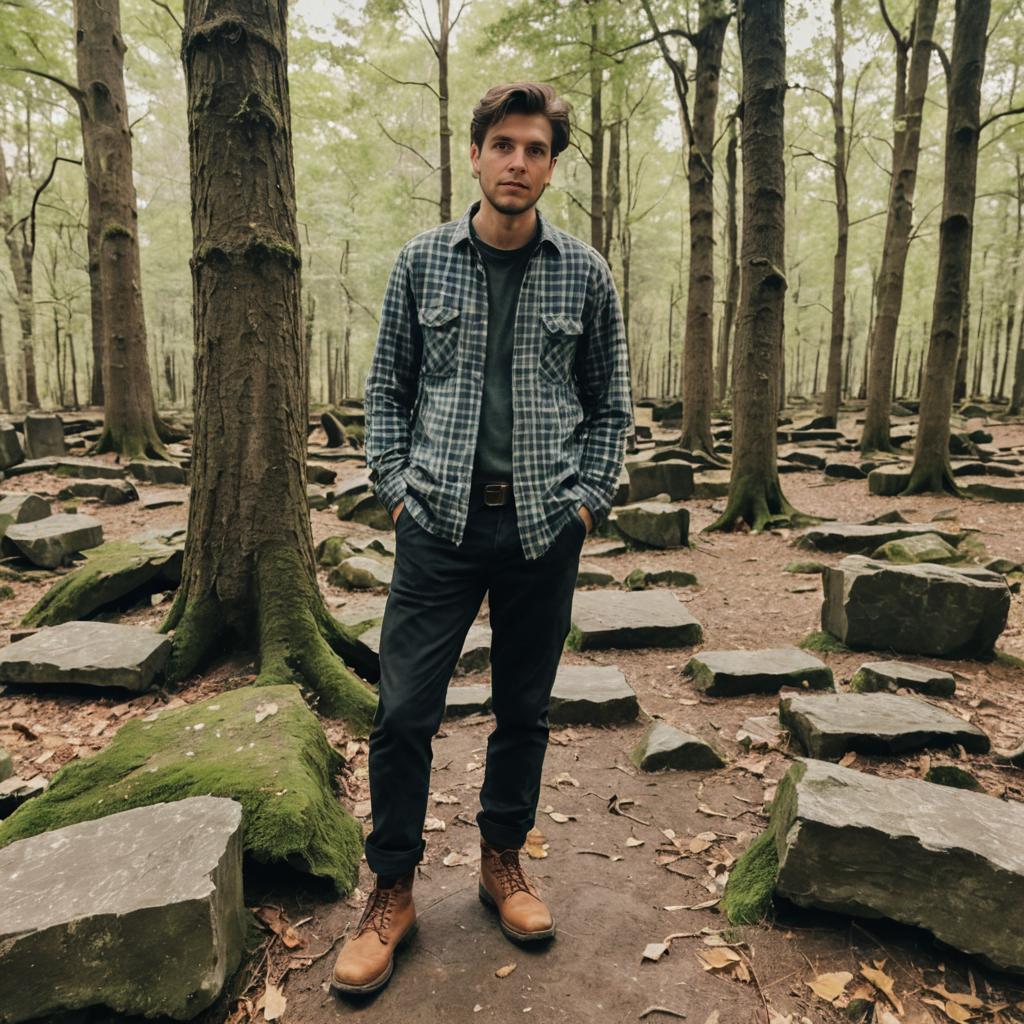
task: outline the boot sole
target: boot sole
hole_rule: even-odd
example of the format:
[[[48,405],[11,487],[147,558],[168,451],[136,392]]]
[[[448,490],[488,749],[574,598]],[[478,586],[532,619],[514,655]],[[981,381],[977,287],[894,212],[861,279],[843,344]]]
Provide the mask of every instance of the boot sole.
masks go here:
[[[333,978],[331,982],[331,989],[340,993],[363,995],[372,993],[382,988],[389,982],[394,970],[394,955],[418,930],[419,925],[418,918],[396,944],[385,970],[375,979],[362,985],[357,985],[340,982]]]
[[[478,887],[478,894],[481,902],[498,912],[499,924],[502,931],[508,938],[518,942],[530,942],[554,937],[556,930],[554,920],[549,928],[540,931],[522,932],[508,925],[501,916],[497,903],[480,881]]]

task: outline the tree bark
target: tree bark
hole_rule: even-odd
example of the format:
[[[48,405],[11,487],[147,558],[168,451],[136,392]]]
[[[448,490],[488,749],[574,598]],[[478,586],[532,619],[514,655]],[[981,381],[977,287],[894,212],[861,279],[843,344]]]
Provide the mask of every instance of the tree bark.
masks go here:
[[[700,0],[698,33],[693,40],[697,54],[692,123],[688,139],[687,170],[689,197],[690,246],[686,324],[682,368],[683,415],[680,447],[714,456],[714,443],[711,430],[711,415],[714,402],[714,377],[713,373],[715,281],[714,270],[714,191],[713,152],[721,60],[725,35],[731,14],[722,0]]]
[[[450,26],[450,0],[438,0],[439,32],[437,44],[439,116],[440,194],[440,222],[445,223],[452,219],[452,177],[451,154],[451,131],[449,123],[449,48]]]
[[[991,0],[957,0],[948,96],[943,206],[939,237],[938,265],[931,327],[913,466],[905,494],[937,491],[959,493],[949,462],[949,432],[956,363],[971,255],[980,127],[980,98],[985,62]]]
[[[590,9],[590,30],[591,44],[589,77],[590,81],[590,112],[591,154],[590,158],[591,188],[590,214],[591,226],[591,245],[600,252],[605,252],[603,233],[605,204],[603,187],[604,161],[604,129],[602,105],[603,71],[599,61],[598,50],[600,43],[598,17],[591,4]]]
[[[844,60],[845,30],[842,0],[833,0],[834,35],[833,48],[834,74],[832,104],[834,123],[834,182],[836,198],[837,236],[833,273],[830,345],[822,407],[822,419],[834,427],[837,421],[841,397],[842,355],[845,330],[845,301],[849,234],[848,169],[848,150],[844,110],[845,72]]]
[[[85,169],[90,186],[89,199],[98,205],[98,220],[90,221],[98,248],[99,287],[103,326],[103,357],[104,429],[96,447],[97,451],[114,451],[126,458],[167,457],[156,412],[147,353],[146,334],[141,287],[136,194],[133,180],[131,143],[123,69],[125,46],[121,35],[119,0],[75,0],[76,55]]]
[[[104,330],[102,288],[100,269],[100,251],[101,223],[100,201],[98,185],[87,172],[87,229],[86,234],[90,291],[91,344],[93,357],[90,384],[90,404],[102,407],[104,403],[103,371],[104,357]]]
[[[722,316],[719,325],[717,383],[717,398],[720,403],[725,401],[729,388],[730,349],[736,316],[736,310],[739,288],[739,268],[737,258],[738,228],[737,219],[737,146],[736,117],[731,117],[729,123],[729,135],[726,154],[726,253],[727,271],[726,292]],[[817,367],[815,377],[815,392],[817,389]]]
[[[743,155],[743,206],[739,324],[733,358],[733,451],[730,490],[725,512],[709,529],[732,529],[744,523],[755,531],[800,518],[782,493],[777,466],[777,409],[782,352],[786,279],[784,268],[785,197],[784,130],[784,105],[786,90],[785,0],[741,0],[738,21],[743,83],[741,150]]]
[[[912,46],[903,108],[896,107],[891,185],[879,281],[879,300],[869,345],[870,365],[866,391],[867,404],[860,446],[862,451],[890,451],[891,395],[892,366],[896,334],[902,302],[905,268],[910,241],[924,105],[938,0],[919,0],[912,35]],[[905,44],[901,44],[903,59],[905,67]]]
[[[3,325],[3,318],[0,314],[0,409],[6,412],[11,411],[11,400],[7,370],[6,359],[6,351],[4,346]]]
[[[300,303],[300,251],[297,231],[287,66],[287,0],[250,5],[241,0],[186,0],[182,51],[187,90],[194,251],[192,259],[195,362],[193,459],[188,531],[181,585],[164,629],[176,631],[169,673],[172,679],[186,678],[223,646],[259,647],[259,683],[297,682],[315,690],[322,712],[345,717],[354,728],[368,730],[377,701],[369,688],[343,665],[336,652],[357,659],[353,638],[329,615],[317,586],[306,494],[306,440],[309,364]]]

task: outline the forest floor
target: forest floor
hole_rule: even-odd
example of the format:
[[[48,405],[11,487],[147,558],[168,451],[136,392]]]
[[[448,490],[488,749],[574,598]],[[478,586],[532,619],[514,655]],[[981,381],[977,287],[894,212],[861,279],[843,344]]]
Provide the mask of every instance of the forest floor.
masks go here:
[[[625,1024],[632,1021],[746,1024],[763,1021],[822,1024],[850,1019],[807,986],[821,974],[846,971],[862,983],[861,967],[876,968],[892,979],[894,1001],[877,996],[876,1021],[909,1024],[958,1020],[1024,1022],[1024,980],[996,974],[912,928],[781,907],[761,926],[730,928],[717,906],[725,871],[767,820],[762,806],[792,760],[789,751],[743,753],[734,738],[744,718],[774,712],[777,696],[711,698],[700,695],[680,672],[696,649],[565,653],[563,664],[616,664],[637,694],[642,715],[630,726],[552,729],[532,847],[542,857],[524,858],[556,917],[557,937],[545,948],[528,951],[509,942],[478,898],[479,840],[475,822],[490,715],[446,720],[434,743],[434,764],[428,816],[445,824],[425,833],[427,848],[414,888],[420,931],[398,955],[391,983],[373,999],[341,1000],[327,989],[335,955],[359,916],[373,877],[363,861],[358,889],[348,898],[265,875],[248,877],[246,905],[280,907],[303,945],[291,950],[273,936],[250,962],[252,1007],[269,979],[284,990],[284,1024],[350,1021],[354,1024],[461,1024],[531,1020],[543,1024]],[[704,626],[704,649],[755,649],[795,645],[820,627],[820,578],[783,572],[793,559],[837,562],[843,556],[800,552],[790,533],[701,535],[722,501],[690,501],[692,548],[628,554],[594,560],[621,580],[636,566],[685,569],[700,583],[674,592]],[[145,714],[161,696],[35,694],[0,692],[0,737],[21,776],[52,775],[61,764],[103,748],[126,719]],[[806,513],[856,523],[895,509],[916,523],[952,509],[961,528],[977,528],[990,553],[1024,561],[1024,507],[938,496],[884,498],[868,495],[866,481],[829,481],[818,471],[783,476],[789,501]],[[978,661],[905,658],[954,672],[958,693],[943,705],[987,731],[997,752],[1015,748],[1024,738],[1024,671],[1007,660]],[[653,716],[712,741],[730,760],[721,771],[638,773],[627,756]],[[331,741],[348,755],[342,799],[370,831],[365,741],[353,741],[341,723],[324,721]],[[102,521],[108,541],[151,527],[186,523],[183,507],[144,512],[137,504],[114,506],[81,505]],[[226,659],[170,696],[188,703],[252,681],[253,663]],[[959,756],[992,796],[1024,802],[1024,771],[1000,766],[989,754]],[[921,777],[929,765],[958,759],[947,752],[899,757],[856,756],[855,768],[879,775]],[[0,606],[3,640],[49,584],[13,583],[14,595]],[[722,935],[740,947],[742,968],[710,969],[697,957]],[[998,650],[1024,659],[1024,605],[1017,594]],[[933,1005],[935,985],[982,1000],[973,1018],[952,1016]],[[842,691],[860,664],[879,656],[844,652],[822,654]],[[315,540],[334,534],[371,535],[370,528],[339,522],[331,509],[312,513]],[[333,589],[322,573],[321,584],[332,608],[349,611],[380,604],[380,597]],[[65,480],[35,473],[12,482],[9,489],[55,495]],[[119,621],[160,625],[167,601],[119,615]],[[1024,445],[1024,427],[994,426],[995,445]],[[656,961],[642,959],[647,944],[665,942],[672,948]],[[247,1008],[202,1020],[245,1022]],[[341,463],[339,481],[364,471],[358,464]],[[673,848],[673,835],[683,856],[670,862],[657,851]],[[487,681],[483,674],[457,676],[452,685]]]

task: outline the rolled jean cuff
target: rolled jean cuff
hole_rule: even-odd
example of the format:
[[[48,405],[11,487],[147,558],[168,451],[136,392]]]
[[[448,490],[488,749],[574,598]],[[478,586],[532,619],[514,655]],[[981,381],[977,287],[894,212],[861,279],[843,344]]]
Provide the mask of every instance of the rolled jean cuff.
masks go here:
[[[521,848],[525,842],[525,834],[520,830],[496,824],[489,821],[484,817],[484,811],[477,814],[477,822],[481,836],[490,846],[497,849]]]
[[[380,851],[375,849],[371,843],[367,841],[364,846],[364,850],[368,866],[374,874],[388,876],[403,875],[419,865],[427,844],[422,839],[419,846],[409,851]]]

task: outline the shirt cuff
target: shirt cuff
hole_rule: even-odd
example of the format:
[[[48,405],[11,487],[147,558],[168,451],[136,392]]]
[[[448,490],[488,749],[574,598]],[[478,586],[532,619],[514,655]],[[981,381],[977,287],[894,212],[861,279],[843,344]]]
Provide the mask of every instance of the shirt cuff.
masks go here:
[[[612,501],[602,493],[588,486],[584,483],[580,483],[577,488],[578,498],[591,514],[595,530],[603,524],[611,508]]]
[[[400,469],[388,474],[385,478],[377,480],[374,484],[374,493],[390,515],[394,509],[405,497],[407,488],[404,469]]]

